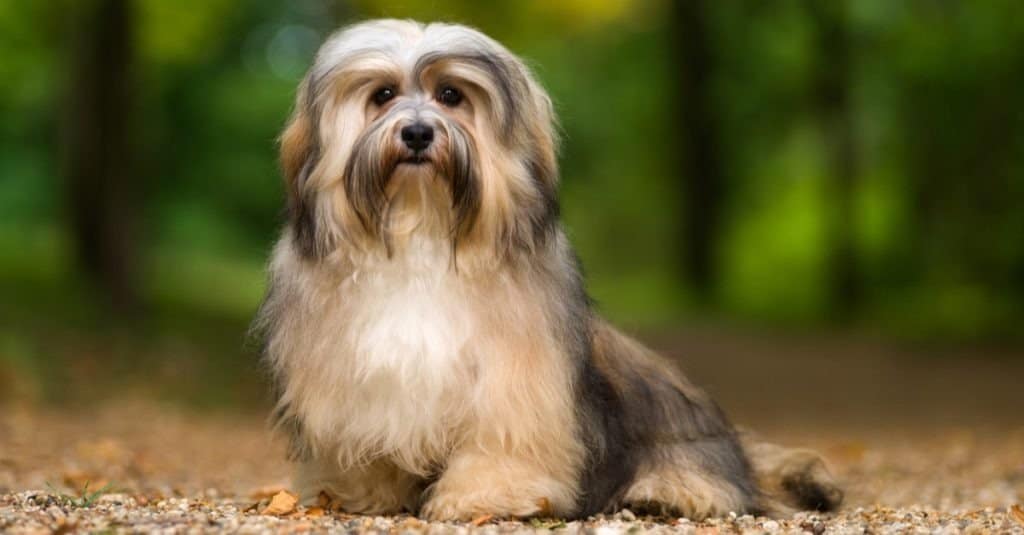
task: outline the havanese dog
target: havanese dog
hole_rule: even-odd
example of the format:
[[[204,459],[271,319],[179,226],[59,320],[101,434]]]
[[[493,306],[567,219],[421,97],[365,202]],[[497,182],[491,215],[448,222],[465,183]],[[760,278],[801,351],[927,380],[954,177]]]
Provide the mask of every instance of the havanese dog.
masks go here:
[[[582,517],[623,507],[698,519],[730,512],[780,514],[799,508],[832,509],[843,496],[816,454],[753,441],[738,433],[711,399],[671,365],[599,318],[587,296],[575,254],[559,222],[557,132],[551,100],[522,61],[493,39],[462,25],[377,19],[345,28],[326,40],[299,88],[294,113],[279,142],[288,200],[288,222],[270,260],[270,288],[256,322],[276,388],[275,424],[287,434],[296,468],[294,487],[308,503],[325,493],[341,508],[352,513],[385,514],[406,511],[437,520],[467,520],[481,515]]]

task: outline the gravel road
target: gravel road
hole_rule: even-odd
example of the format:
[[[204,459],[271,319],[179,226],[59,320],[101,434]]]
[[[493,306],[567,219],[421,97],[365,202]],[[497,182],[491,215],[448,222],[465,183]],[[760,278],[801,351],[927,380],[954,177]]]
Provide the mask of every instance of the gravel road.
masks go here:
[[[11,407],[0,407],[0,533],[140,532],[161,531],[170,533],[239,532],[499,533],[544,530],[566,533],[619,533],[644,531],[691,533],[1024,533],[1024,513],[1016,504],[1024,503],[1024,427],[976,430],[959,427],[896,430],[880,433],[811,427],[770,432],[770,437],[780,442],[809,445],[822,451],[848,489],[847,505],[837,514],[799,514],[787,520],[734,516],[698,523],[676,518],[638,518],[628,511],[578,522],[543,520],[522,523],[481,518],[470,524],[427,523],[411,517],[361,517],[311,508],[286,508],[279,514],[265,514],[269,500],[288,485],[282,445],[270,439],[259,415],[191,413],[147,403],[124,402],[78,413]]]

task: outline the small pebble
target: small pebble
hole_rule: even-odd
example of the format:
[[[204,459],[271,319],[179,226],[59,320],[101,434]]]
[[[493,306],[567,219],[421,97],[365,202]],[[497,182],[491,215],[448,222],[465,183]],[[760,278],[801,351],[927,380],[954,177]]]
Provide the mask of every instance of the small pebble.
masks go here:
[[[163,533],[277,533],[316,532],[468,534],[493,535],[537,531],[532,523],[495,519],[480,526],[456,522],[426,522],[407,515],[375,517],[330,513],[306,517],[301,511],[286,518],[255,514],[262,498],[249,497],[252,488],[288,485],[283,446],[271,444],[261,418],[248,421],[169,417],[158,409],[134,409],[141,412],[113,412],[91,421],[58,414],[28,419],[23,431],[0,420],[0,533],[158,532]],[[1024,523],[1016,521],[1010,505],[1024,503],[1024,431],[1002,433],[996,441],[964,432],[937,428],[918,438],[878,436],[873,442],[851,448],[864,453],[831,459],[833,470],[846,487],[847,505],[837,513],[799,512],[783,519],[734,514],[703,520],[651,517],[626,510],[562,524],[544,519],[542,528],[557,535],[667,533],[701,535],[743,533],[852,533],[1004,533],[1024,535]],[[61,487],[65,468],[109,481],[117,491],[97,496],[88,507],[79,507],[81,485]],[[841,430],[827,429],[818,444],[807,443],[828,455],[830,444],[845,452]],[[83,437],[114,437],[98,442],[132,455],[95,456],[96,446]],[[102,422],[133,422],[134,431]],[[39,425],[48,418],[54,425]]]

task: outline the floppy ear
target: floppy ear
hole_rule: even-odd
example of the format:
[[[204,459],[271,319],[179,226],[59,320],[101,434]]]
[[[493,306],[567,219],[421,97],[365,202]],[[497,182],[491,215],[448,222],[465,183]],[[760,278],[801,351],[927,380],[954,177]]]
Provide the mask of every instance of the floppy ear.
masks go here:
[[[520,141],[523,145],[524,163],[534,183],[541,202],[535,205],[535,210],[530,214],[535,240],[545,238],[556,223],[559,215],[558,186],[559,177],[558,160],[559,134],[557,122],[552,101],[542,86],[537,82],[527,66],[519,60],[514,59],[514,72],[522,79],[518,85],[524,92],[518,100],[524,104],[518,110],[519,120],[526,138]]]
[[[321,256],[323,252],[316,226],[316,208],[313,197],[305,191],[305,184],[320,158],[318,135],[309,113],[301,95],[305,94],[305,87],[300,87],[296,109],[280,138],[280,162],[285,181],[289,221],[295,246],[304,257],[315,258]]]
[[[558,127],[551,99],[544,90],[536,81],[529,77],[530,97],[533,103],[531,117],[526,122],[530,137],[530,166],[536,180],[544,182],[553,190],[557,188],[558,178],[558,165],[557,156],[559,144]]]
[[[280,137],[280,160],[289,194],[293,192],[301,179],[306,177],[299,177],[310,157],[314,143],[312,139],[313,135],[309,118],[304,110],[296,109]]]

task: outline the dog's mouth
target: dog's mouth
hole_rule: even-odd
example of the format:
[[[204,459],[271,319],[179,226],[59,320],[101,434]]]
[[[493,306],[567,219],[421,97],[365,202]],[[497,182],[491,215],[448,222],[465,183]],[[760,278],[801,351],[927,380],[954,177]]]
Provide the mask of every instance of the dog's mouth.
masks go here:
[[[399,160],[399,164],[418,166],[426,165],[431,163],[431,159],[425,155],[419,154],[404,158]]]

